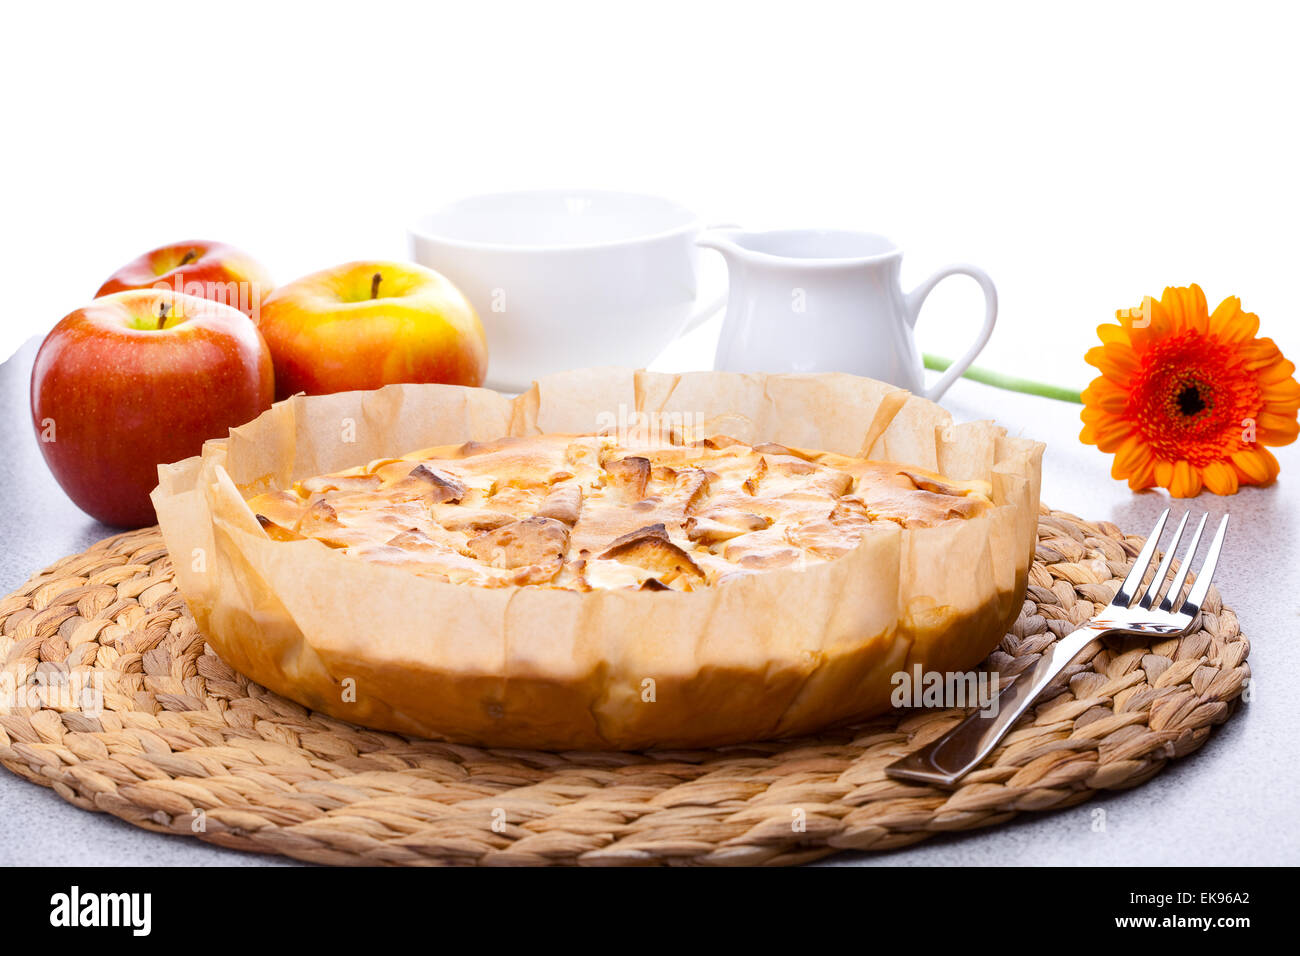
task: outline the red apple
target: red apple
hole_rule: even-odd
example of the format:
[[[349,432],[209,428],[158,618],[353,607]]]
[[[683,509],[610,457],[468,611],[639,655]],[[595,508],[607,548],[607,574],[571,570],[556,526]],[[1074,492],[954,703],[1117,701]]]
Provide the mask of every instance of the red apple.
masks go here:
[[[377,388],[392,383],[440,383],[479,386],[487,368],[487,344],[481,323],[471,304],[451,282],[437,272],[416,264],[365,260],[322,271],[281,286],[263,301],[259,325],[273,356],[279,399],[300,391],[312,394]]]
[[[272,291],[273,285],[268,272],[249,255],[231,246],[217,242],[197,240],[170,244],[147,252],[118,269],[99,289],[96,297],[131,289],[169,288],[174,292],[198,296],[236,307],[256,321],[260,300]]]
[[[128,528],[156,521],[149,494],[157,483],[157,466],[199,454],[204,440],[225,436],[229,428],[248,422],[271,405],[274,389],[270,352],[253,322],[238,309],[205,299],[153,289],[118,292],[98,299],[64,317],[47,336],[36,356],[31,383],[31,409],[38,440],[46,461],[62,488],[82,510],[105,523]]]

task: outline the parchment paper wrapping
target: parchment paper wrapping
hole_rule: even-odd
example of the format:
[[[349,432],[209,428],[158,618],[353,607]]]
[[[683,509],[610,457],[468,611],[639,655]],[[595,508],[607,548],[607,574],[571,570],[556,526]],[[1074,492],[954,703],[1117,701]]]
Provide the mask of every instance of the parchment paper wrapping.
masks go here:
[[[290,398],[186,461],[161,467],[154,502],[182,593],[212,648],[235,669],[288,698],[356,724],[479,745],[549,749],[630,749],[719,745],[797,733],[888,709],[892,674],[919,662],[926,671],[970,670],[990,652],[1019,612],[1034,547],[1042,444],[1010,436],[990,421],[954,425],[946,410],[890,385],[847,375],[660,374],[595,368],[551,376],[513,400],[489,390],[437,385],[390,386],[377,391]],[[748,442],[768,441],[920,466],[956,478],[990,480],[995,506],[983,517],[916,531],[883,522],[850,555],[801,570],[774,570],[697,591],[593,591],[452,585],[346,556],[314,540],[276,542],[265,536],[243,499],[293,481],[434,445],[547,432],[593,432],[634,411],[676,415]]]

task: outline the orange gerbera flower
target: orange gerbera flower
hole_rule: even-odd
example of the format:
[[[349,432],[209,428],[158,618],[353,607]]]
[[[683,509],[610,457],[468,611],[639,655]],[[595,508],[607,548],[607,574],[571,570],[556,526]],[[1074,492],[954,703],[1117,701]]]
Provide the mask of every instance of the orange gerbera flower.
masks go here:
[[[1257,338],[1259,317],[1243,311],[1238,297],[1227,298],[1210,314],[1203,291],[1195,284],[1184,288],[1167,288],[1159,301],[1147,296],[1139,308],[1117,311],[1118,325],[1104,324],[1097,329],[1103,345],[1090,349],[1084,359],[1103,373],[1082,392],[1082,441],[1114,455],[1112,477],[1127,479],[1132,489],[1162,486],[1174,497],[1192,497],[1205,488],[1219,495],[1234,494],[1242,484],[1268,484],[1278,475],[1279,462],[1263,445],[1285,445],[1297,439],[1300,385],[1293,376],[1296,368],[1269,338]]]

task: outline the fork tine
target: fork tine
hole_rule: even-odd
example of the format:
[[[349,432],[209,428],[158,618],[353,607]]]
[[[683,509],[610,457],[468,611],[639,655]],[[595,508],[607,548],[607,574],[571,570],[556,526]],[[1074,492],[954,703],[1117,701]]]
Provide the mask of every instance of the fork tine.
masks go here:
[[[1151,533],[1136,558],[1132,568],[1124,580],[1111,603],[1115,607],[1128,608],[1141,583],[1150,564],[1170,511],[1167,507],[1159,517]]]
[[[1190,512],[1184,512],[1171,540],[1167,546],[1162,560],[1158,567],[1149,587],[1139,602],[1139,607],[1143,609],[1150,609],[1162,589],[1176,550],[1185,528]]]
[[[1159,610],[1165,612],[1172,612],[1176,602],[1178,602],[1208,518],[1208,514],[1203,514],[1190,543],[1180,563],[1180,567],[1164,598],[1159,605]]]
[[[1226,533],[1229,515],[1225,514],[1222,519],[1200,570],[1186,600],[1180,609],[1180,612],[1194,616],[1199,612],[1208,591]]]

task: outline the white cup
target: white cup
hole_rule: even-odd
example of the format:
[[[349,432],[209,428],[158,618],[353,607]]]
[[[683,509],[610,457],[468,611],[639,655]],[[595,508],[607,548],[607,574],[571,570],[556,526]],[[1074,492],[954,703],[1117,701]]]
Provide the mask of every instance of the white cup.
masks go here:
[[[668,200],[650,195],[596,190],[537,190],[483,195],[459,200],[417,220],[409,229],[413,260],[445,275],[470,299],[484,325],[489,343],[487,386],[505,391],[523,391],[539,376],[579,367],[613,365],[644,367],[672,341],[720,309],[726,294],[702,304],[696,300],[700,252],[694,241],[705,227],[691,211]]]

